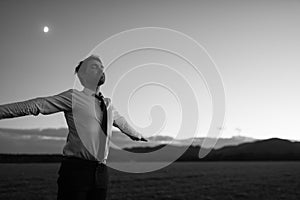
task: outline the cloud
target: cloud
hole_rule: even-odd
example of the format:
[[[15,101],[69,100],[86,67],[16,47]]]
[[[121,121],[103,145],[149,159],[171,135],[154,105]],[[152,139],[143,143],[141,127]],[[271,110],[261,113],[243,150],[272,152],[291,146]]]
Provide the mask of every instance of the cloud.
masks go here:
[[[62,153],[62,150],[65,143],[67,133],[67,129],[16,129],[0,128],[0,153],[58,153]]]
[[[13,135],[18,136],[16,135],[23,136],[21,135],[39,136],[57,137],[61,137],[65,138],[66,137],[68,133],[68,129],[66,128],[62,128],[56,129],[52,128],[44,129],[16,129],[4,128],[0,128],[0,134],[6,134]]]

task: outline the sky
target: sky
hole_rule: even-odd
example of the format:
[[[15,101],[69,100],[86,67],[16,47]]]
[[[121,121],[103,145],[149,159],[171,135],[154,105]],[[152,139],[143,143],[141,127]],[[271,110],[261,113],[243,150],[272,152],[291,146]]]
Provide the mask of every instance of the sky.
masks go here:
[[[202,45],[218,69],[224,85],[226,98],[226,114],[221,137],[230,137],[240,135],[261,139],[276,137],[287,139],[300,140],[299,120],[300,116],[300,78],[300,63],[299,59],[300,47],[300,1],[285,1],[270,0],[254,1],[174,1],[135,1],[129,0],[111,1],[0,1],[0,21],[1,25],[0,40],[0,105],[39,97],[52,95],[79,86],[73,73],[76,65],[100,43],[111,36],[127,30],[145,27],[159,27],[175,30],[187,35]],[[149,52],[143,50],[122,57],[111,65],[107,84],[126,73],[125,66],[132,69],[133,63],[141,65],[143,60],[148,64],[129,74],[115,91],[113,100],[118,108],[136,129],[145,131],[146,136],[157,134],[175,136],[182,120],[181,108],[191,109],[195,105],[182,99],[181,105],[176,98],[185,96],[184,83],[175,86],[175,94],[158,84],[144,85],[141,90],[137,90],[144,80],[157,82],[165,77],[169,84],[180,82],[180,77],[173,71],[164,71],[163,65],[149,64],[152,58],[159,60],[163,55],[163,64],[167,63],[182,74],[188,71],[179,59],[158,51]],[[47,116],[30,116],[0,121],[0,128],[30,129],[35,128],[56,128],[67,127],[62,112]],[[199,84],[190,86],[195,89],[200,123],[196,136],[206,136],[212,115],[211,102],[209,91],[205,89],[205,80],[199,79]],[[103,85],[105,95],[111,94],[110,87]],[[113,47],[112,51],[117,51],[123,47],[122,43]],[[43,33],[44,25],[49,27],[49,33]],[[123,98],[133,93],[131,101]],[[103,54],[104,67],[107,63]],[[178,48],[185,44],[178,42]],[[186,120],[193,121],[192,115]],[[186,79],[191,79],[192,71]],[[149,55],[145,60],[140,58]],[[152,107],[159,104],[161,107]],[[160,125],[163,129],[159,130]]]

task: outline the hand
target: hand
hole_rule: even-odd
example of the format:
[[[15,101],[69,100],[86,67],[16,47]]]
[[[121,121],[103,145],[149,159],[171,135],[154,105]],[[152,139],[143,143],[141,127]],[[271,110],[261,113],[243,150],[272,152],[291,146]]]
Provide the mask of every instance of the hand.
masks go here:
[[[148,140],[143,137],[141,137],[140,141],[148,142]]]
[[[132,140],[137,141],[141,141],[148,142],[148,140],[141,136],[141,138],[134,136],[128,135]]]

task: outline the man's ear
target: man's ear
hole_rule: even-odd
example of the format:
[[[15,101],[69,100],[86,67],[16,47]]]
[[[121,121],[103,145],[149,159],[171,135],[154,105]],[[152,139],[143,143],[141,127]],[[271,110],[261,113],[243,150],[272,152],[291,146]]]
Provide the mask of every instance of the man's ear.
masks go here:
[[[86,81],[85,83],[86,79],[85,81],[85,76],[84,72],[79,72],[78,74],[77,72],[78,79],[79,77],[80,83],[84,86],[86,86]]]

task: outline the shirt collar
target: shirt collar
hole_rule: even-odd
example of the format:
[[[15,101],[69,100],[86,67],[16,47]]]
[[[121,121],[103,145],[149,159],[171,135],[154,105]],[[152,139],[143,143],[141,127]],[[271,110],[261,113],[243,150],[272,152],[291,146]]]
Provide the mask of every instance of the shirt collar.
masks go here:
[[[96,91],[91,90],[87,88],[85,88],[83,89],[83,93],[84,93],[88,96],[93,96],[91,95],[96,94]]]

